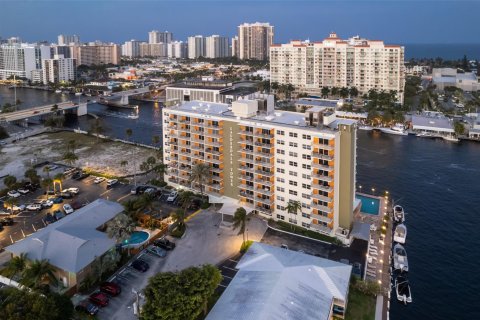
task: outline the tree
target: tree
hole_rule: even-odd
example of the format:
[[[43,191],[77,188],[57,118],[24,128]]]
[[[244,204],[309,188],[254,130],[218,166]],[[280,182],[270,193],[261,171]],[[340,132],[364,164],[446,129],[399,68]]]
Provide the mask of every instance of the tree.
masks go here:
[[[350,87],[349,91],[349,95],[352,97],[357,97],[359,93],[358,89],[355,87]]]
[[[69,151],[63,154],[63,159],[65,162],[66,163],[71,166],[74,166],[75,162],[78,160],[78,156],[73,152]]]
[[[16,177],[11,175],[7,175],[3,180],[4,184],[10,189],[12,189],[15,185],[17,181]]]
[[[245,238],[246,226],[248,219],[246,210],[242,207],[238,208],[237,208],[234,214],[233,221],[233,230],[239,230],[238,235],[242,234],[243,238],[243,242],[241,243],[245,243]]]
[[[278,82],[272,82],[270,86],[272,90],[276,91],[277,90],[279,89],[279,85]]]
[[[53,180],[49,178],[46,178],[42,180],[41,184],[42,188],[46,189],[45,190],[45,193],[48,195],[51,184],[52,186]]]
[[[327,98],[329,94],[330,90],[328,87],[322,87],[321,92],[322,96],[325,98]]]
[[[203,198],[204,192],[205,184],[207,184],[210,177],[210,168],[207,164],[203,163],[198,163],[192,167],[192,169],[190,177],[188,181],[191,183],[195,183],[199,185],[202,196]]]
[[[11,214],[13,214],[13,207],[17,205],[18,205],[18,200],[16,198],[10,197],[4,201],[4,206],[8,208],[10,208]]]
[[[18,256],[16,256],[11,259],[7,264],[6,268],[2,270],[2,274],[7,277],[12,278],[14,278],[25,270],[27,264],[27,260],[26,253],[22,253]]]
[[[118,242],[116,243],[121,243],[129,239],[131,235],[135,229],[135,224],[131,218],[123,213],[121,213],[107,223],[107,233],[108,237],[113,238]]]
[[[114,248],[108,251],[101,257],[95,260],[92,267],[95,271],[94,274],[98,276],[99,279],[101,279],[103,275],[111,271],[114,271],[121,257],[117,250]]]
[[[330,90],[331,95],[334,96],[338,95],[339,91],[339,88],[337,87],[332,87]]]
[[[32,168],[26,170],[24,176],[29,179],[31,183],[38,183],[40,179],[39,175],[37,173],[36,169]]]
[[[164,181],[164,176],[167,171],[168,166],[166,164],[162,163],[159,164],[153,168],[154,172],[158,175],[161,181]]]
[[[49,260],[38,260],[32,261],[22,273],[22,278],[20,283],[30,288],[35,289],[40,289],[46,285],[52,285],[56,286],[58,284],[58,280],[55,276],[55,268],[47,261]]]
[[[290,215],[292,214],[297,215],[299,211],[300,213],[302,208],[300,201],[292,201],[292,200],[288,202],[287,207],[287,211]],[[293,225],[291,222],[291,227],[293,230]],[[297,220],[295,219],[289,218],[292,220]]]
[[[345,87],[342,87],[339,91],[340,96],[343,98],[347,98],[349,94],[349,89]]]
[[[2,314],[2,319],[17,320],[23,319],[28,320],[57,320],[72,319],[74,309],[71,301],[67,296],[54,293],[46,293],[42,294],[35,292],[30,292],[14,288],[8,287],[0,290],[0,307]]]
[[[191,202],[194,196],[194,193],[188,190],[183,190],[185,191],[180,192],[179,197],[179,202],[184,210],[188,210],[187,209]]]
[[[43,172],[47,174],[47,178],[51,177],[50,176],[50,174],[49,174],[51,170],[50,167],[51,166],[44,166],[42,170]]]
[[[102,122],[100,118],[96,118],[90,127],[90,133],[95,135],[96,137],[97,142],[99,138],[99,135],[103,134],[105,130],[102,124]]]
[[[454,130],[457,135],[463,135],[465,131],[465,127],[464,126],[461,122],[457,121],[455,121],[454,124]]]
[[[185,226],[185,222],[186,214],[185,210],[181,208],[179,208],[171,216],[173,220],[177,225],[178,228],[181,229]]]
[[[146,302],[142,309],[140,320],[194,320],[198,318],[202,312],[206,315],[208,301],[214,293],[221,281],[222,277],[220,272],[215,266],[209,265],[205,265],[201,267],[191,267],[178,272],[172,272],[160,273],[151,278],[145,292],[145,296]]]

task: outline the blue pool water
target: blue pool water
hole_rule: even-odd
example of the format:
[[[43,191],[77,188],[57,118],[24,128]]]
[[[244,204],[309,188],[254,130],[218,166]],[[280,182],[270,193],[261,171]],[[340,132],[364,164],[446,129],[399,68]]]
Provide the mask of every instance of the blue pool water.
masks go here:
[[[137,244],[143,243],[145,241],[149,238],[149,234],[147,232],[143,231],[135,231],[131,234],[130,239],[126,240],[125,239],[124,245],[128,245]]]
[[[380,200],[376,198],[372,198],[367,196],[359,195],[357,193],[356,198],[360,200],[362,204],[361,207],[361,212],[374,215],[378,215],[379,214]]]

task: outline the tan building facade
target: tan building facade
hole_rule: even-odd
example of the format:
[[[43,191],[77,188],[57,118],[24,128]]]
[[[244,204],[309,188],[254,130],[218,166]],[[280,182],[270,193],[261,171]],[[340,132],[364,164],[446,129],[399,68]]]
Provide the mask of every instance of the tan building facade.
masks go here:
[[[396,45],[386,45],[383,41],[363,39],[356,37],[345,40],[340,39],[335,33],[331,33],[329,37],[320,42],[305,42],[294,40],[287,44],[273,44],[270,50],[270,60],[271,82],[276,82],[280,84],[292,84],[299,91],[320,94],[322,87],[356,87],[360,93],[366,93],[371,89],[397,92],[398,101],[403,102],[403,94],[405,82],[404,53],[404,47]]]
[[[261,100],[242,100],[227,104],[190,101],[163,109],[164,160],[168,167],[166,180],[173,187],[199,190],[199,186],[189,182],[190,173],[196,164],[205,163],[210,166],[209,182],[205,184],[205,191],[213,202],[234,203],[265,217],[287,222],[333,236],[338,228],[349,229],[353,218],[356,154],[356,123],[349,120],[341,120],[331,126],[311,124],[302,113],[273,111],[273,109],[260,110]],[[289,202],[298,202],[302,208],[297,212],[287,212]]]
[[[274,27],[267,23],[255,22],[257,23],[245,23],[239,26],[238,27],[238,58],[242,60],[246,59],[267,60],[269,56],[269,47],[273,44],[274,32]]]
[[[121,47],[116,44],[96,44],[94,45],[72,46],[73,58],[77,58],[77,65],[85,65],[90,66],[90,65],[113,64],[119,64],[121,57]]]

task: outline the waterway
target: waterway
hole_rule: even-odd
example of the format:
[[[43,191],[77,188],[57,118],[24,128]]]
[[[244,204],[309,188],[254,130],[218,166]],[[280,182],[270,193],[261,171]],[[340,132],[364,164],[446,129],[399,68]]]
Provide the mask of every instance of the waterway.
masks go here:
[[[357,190],[367,193],[374,187],[377,195],[388,190],[391,196],[406,209],[408,232],[406,245],[410,266],[410,279],[413,299],[413,303],[407,306],[399,305],[392,294],[390,318],[394,320],[415,319],[480,319],[480,310],[476,307],[480,289],[480,272],[475,271],[480,259],[480,239],[478,229],[480,222],[480,144],[466,141],[456,144],[438,140],[424,139],[411,136],[394,136],[371,132],[359,131],[357,155]],[[108,135],[126,139],[125,129],[132,128],[134,141],[150,144],[154,135],[161,136],[161,107],[152,103],[140,103],[138,119],[127,119],[132,110],[116,110],[97,104],[89,104],[89,112],[97,115],[102,119]],[[18,98],[23,101],[22,107],[65,100],[74,100],[75,96],[65,96],[23,88],[26,94],[18,94]],[[13,90],[0,86],[0,104],[10,101]],[[69,126],[88,129],[92,118],[83,117]]]

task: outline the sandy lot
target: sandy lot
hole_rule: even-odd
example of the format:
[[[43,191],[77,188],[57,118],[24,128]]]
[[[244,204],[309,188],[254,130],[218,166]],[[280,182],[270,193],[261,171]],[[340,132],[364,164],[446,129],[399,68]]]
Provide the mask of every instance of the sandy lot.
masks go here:
[[[29,138],[15,143],[4,146],[0,151],[0,177],[7,175],[13,175],[20,179],[24,179],[24,172],[33,164],[48,161],[58,163],[63,163],[61,155],[65,152],[68,141],[75,140],[76,144],[76,148],[75,152],[79,159],[74,166],[85,168],[118,176],[122,176],[133,174],[134,165],[138,168],[142,162],[146,160],[149,156],[156,156],[156,150],[134,146],[117,142],[106,141],[85,135],[71,132],[61,132],[59,133],[48,133]],[[125,166],[120,165],[123,160],[129,163]],[[43,174],[41,170],[38,170],[39,174]],[[3,180],[0,184],[3,188]]]

